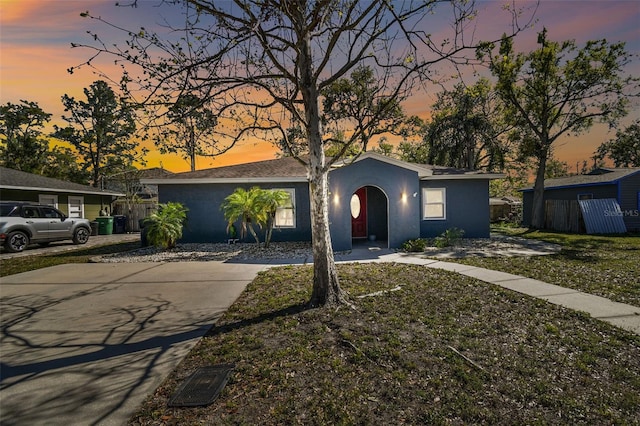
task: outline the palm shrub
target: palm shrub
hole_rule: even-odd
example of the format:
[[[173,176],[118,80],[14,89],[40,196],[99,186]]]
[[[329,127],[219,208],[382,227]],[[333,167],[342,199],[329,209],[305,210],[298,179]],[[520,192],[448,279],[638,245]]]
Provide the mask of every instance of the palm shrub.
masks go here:
[[[285,205],[289,200],[289,196],[288,192],[281,190],[266,190],[259,187],[253,187],[247,191],[242,188],[238,188],[224,200],[221,206],[227,225],[227,233],[232,227],[234,222],[240,220],[241,224],[240,233],[240,238],[244,239],[248,231],[251,234],[259,245],[260,238],[253,225],[265,230],[265,247],[269,246],[275,222],[276,213],[278,208]]]
[[[289,193],[283,190],[262,190],[259,194],[257,199],[258,205],[258,209],[263,213],[259,216],[267,222],[263,223],[265,229],[265,248],[268,248],[270,243],[275,223],[275,219],[278,208],[285,205],[289,200]]]
[[[174,202],[158,205],[158,210],[144,220],[145,230],[147,239],[152,245],[166,249],[170,249],[175,248],[178,239],[182,237],[183,226],[186,220],[188,209],[180,203]]]
[[[266,221],[265,212],[261,209],[260,194],[262,190],[258,187],[253,187],[248,191],[242,188],[236,188],[234,192],[225,198],[221,206],[227,225],[227,233],[235,221],[240,220],[241,224],[240,233],[240,239],[244,239],[248,230],[259,245],[260,239],[253,226],[255,224],[261,227]]]

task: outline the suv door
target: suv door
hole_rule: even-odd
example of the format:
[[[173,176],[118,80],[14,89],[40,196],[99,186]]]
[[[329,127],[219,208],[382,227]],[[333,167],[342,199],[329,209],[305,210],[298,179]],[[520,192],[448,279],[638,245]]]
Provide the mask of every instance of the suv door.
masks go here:
[[[65,221],[66,216],[56,209],[51,207],[39,207],[43,217],[47,218],[48,226],[48,238],[54,239],[62,239],[71,238],[71,226],[73,225],[72,221]]]
[[[25,223],[31,228],[32,232],[31,240],[35,242],[39,240],[47,240],[49,233],[49,219],[44,217],[37,206],[23,206],[22,209],[21,216],[25,219]]]

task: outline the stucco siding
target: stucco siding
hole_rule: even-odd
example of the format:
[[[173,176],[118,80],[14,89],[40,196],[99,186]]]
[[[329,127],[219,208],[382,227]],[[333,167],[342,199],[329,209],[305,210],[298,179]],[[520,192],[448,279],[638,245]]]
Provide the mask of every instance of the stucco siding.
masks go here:
[[[291,188],[295,189],[295,206],[296,224],[295,228],[278,228],[273,230],[272,241],[302,241],[311,240],[308,187],[307,183],[289,183],[283,184],[240,185],[236,184],[207,184],[159,185],[159,199],[160,203],[173,202],[180,202],[188,208],[187,223],[183,231],[182,242],[213,243],[226,242],[229,237],[226,230],[227,225],[220,207],[227,196],[234,192],[236,188],[242,187],[247,190],[254,186],[258,186],[264,189],[280,189]],[[255,228],[263,241],[263,231],[256,227]],[[247,235],[246,241],[250,242],[254,241],[251,236]],[[240,222],[236,222],[236,229],[240,232]]]
[[[423,219],[422,206],[420,212],[420,236],[424,238],[436,237],[448,229],[454,227],[464,230],[464,238],[488,238],[490,233],[489,202],[488,180],[439,180],[435,181],[422,181],[420,187],[419,200],[423,200],[423,188],[446,188],[446,219],[429,220]]]
[[[624,221],[628,231],[633,232],[640,232],[640,172],[623,179],[619,183],[619,201],[623,216]]]
[[[347,250],[352,248],[350,200],[352,195],[361,187],[373,187],[379,189],[379,193],[375,194],[368,204],[373,206],[382,201],[381,197],[386,198],[387,210],[387,239],[389,248],[399,248],[405,240],[419,237],[420,233],[419,222],[419,180],[416,172],[373,159],[365,159],[353,164],[331,171],[329,176],[330,196],[330,226],[333,245],[335,250]],[[384,219],[374,213],[372,217],[368,217],[369,227],[369,234],[375,233],[377,239],[381,240]]]

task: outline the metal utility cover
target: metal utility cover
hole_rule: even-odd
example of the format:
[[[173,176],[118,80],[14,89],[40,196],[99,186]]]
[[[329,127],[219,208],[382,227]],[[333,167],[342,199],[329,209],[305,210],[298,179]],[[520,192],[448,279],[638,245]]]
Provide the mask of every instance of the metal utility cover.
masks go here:
[[[173,407],[190,407],[210,405],[218,396],[227,383],[229,376],[235,365],[227,364],[215,365],[217,366],[202,367],[197,370],[181,385],[168,402],[168,406]]]

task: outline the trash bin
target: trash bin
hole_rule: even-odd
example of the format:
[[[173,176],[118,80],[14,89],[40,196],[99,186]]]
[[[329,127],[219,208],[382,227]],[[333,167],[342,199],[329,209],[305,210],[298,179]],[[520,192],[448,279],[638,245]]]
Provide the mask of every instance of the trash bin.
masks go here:
[[[90,222],[91,230],[91,236],[97,236],[99,232],[99,223],[96,221],[92,221]]]
[[[126,233],[127,217],[124,215],[114,215],[113,232],[115,234],[122,234]]]
[[[102,217],[95,218],[98,223],[98,233],[101,235],[111,235],[113,232],[113,217],[111,216],[102,216]]]

